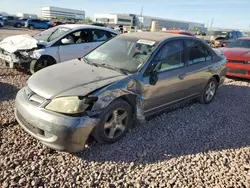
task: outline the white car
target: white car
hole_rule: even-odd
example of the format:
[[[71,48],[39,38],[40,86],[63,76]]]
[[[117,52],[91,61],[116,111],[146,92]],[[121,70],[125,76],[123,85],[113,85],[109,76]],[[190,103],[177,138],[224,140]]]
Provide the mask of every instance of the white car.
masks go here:
[[[32,37],[28,35],[24,35],[12,36],[5,39],[0,43],[0,59],[4,60],[12,69],[17,64],[24,64],[29,65],[29,69],[32,74],[41,69],[53,64],[70,60],[82,57],[89,52],[104,42],[118,35],[119,31],[107,28],[95,26],[87,25],[83,25],[70,24],[66,25],[61,25],[44,31]]]

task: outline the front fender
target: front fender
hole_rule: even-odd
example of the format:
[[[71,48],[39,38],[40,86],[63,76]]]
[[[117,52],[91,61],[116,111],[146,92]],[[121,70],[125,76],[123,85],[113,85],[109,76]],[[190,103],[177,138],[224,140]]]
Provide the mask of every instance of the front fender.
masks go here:
[[[94,93],[93,94],[93,95],[98,97],[98,99],[93,105],[90,111],[89,110],[89,115],[92,116],[100,114],[103,110],[115,100],[119,98],[122,98],[126,100],[129,99],[133,99],[129,101],[133,108],[134,107],[136,114],[135,114],[137,119],[141,122],[145,120],[143,109],[142,86],[141,84],[138,80],[134,79],[127,79],[122,81],[115,84],[112,84]],[[121,87],[116,87],[119,86]]]
[[[45,50],[44,49],[40,49],[38,50],[34,50],[34,52],[29,56],[33,59],[37,59],[37,60],[43,55],[44,55]]]

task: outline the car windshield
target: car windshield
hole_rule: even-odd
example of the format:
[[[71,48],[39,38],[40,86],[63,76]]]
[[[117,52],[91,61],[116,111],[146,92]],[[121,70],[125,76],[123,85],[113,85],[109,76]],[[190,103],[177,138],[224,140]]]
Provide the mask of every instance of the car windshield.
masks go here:
[[[225,37],[229,34],[228,33],[227,31],[210,31],[209,30],[208,35],[213,36],[220,36]]]
[[[237,40],[233,42],[229,43],[227,47],[230,48],[237,48],[235,47],[244,48],[250,48],[250,40],[245,40],[239,39],[241,40]]]
[[[150,40],[146,40],[128,37],[123,35],[122,37],[118,37],[111,40],[102,45],[90,53],[86,56],[87,62],[95,64],[97,66],[103,66],[109,68],[113,68],[125,71],[129,73],[134,73],[138,71],[138,70],[145,62],[150,56],[155,49],[157,44],[157,42]]]
[[[40,41],[49,42],[54,40],[60,37],[72,29],[64,27],[53,27],[53,28],[46,30],[34,36],[34,38]]]

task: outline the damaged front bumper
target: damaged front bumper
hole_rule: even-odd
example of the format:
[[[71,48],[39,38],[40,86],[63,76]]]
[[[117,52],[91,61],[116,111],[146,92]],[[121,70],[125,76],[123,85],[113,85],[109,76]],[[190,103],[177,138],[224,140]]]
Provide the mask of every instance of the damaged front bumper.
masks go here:
[[[33,60],[32,59],[29,55],[25,56],[20,53],[22,52],[17,52],[13,53],[7,52],[1,49],[0,50],[0,60],[2,60],[2,61],[7,63],[8,64],[10,68],[14,68],[17,64],[19,65],[25,63],[29,63]]]
[[[29,100],[26,95],[23,88],[18,93],[16,97],[16,103],[15,116],[17,120],[23,129],[32,136],[41,141],[45,145],[51,148],[58,150],[62,150],[72,152],[77,152],[83,150],[86,142],[92,130],[99,121],[99,120],[95,118],[91,118],[87,116],[79,117],[73,117],[57,113],[51,112],[33,104]]]

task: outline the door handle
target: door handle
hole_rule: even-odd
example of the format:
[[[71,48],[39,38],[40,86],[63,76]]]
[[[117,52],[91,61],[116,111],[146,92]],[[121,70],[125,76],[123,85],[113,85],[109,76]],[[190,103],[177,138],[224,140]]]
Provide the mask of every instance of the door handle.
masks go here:
[[[186,74],[181,74],[183,75],[179,75],[179,79],[182,80],[185,78]]]

